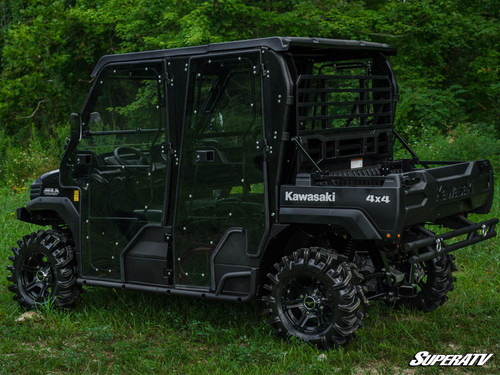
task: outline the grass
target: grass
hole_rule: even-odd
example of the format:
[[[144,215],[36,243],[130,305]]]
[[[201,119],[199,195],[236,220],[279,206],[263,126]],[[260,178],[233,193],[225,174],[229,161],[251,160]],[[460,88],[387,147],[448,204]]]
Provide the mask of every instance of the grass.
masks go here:
[[[381,303],[372,303],[366,310],[369,315],[358,337],[348,347],[324,353],[297,341],[285,342],[275,338],[262,313],[263,304],[255,303],[245,305],[109,289],[88,288],[76,310],[66,311],[47,309],[40,311],[34,319],[21,322],[15,320],[24,312],[16,303],[7,289],[6,270],[10,249],[21,236],[39,228],[15,220],[14,209],[28,201],[26,193],[16,193],[2,189],[0,193],[0,231],[4,234],[0,240],[0,374],[83,374],[87,373],[120,374],[179,373],[242,374],[387,374],[440,373],[437,367],[413,369],[407,365],[416,353],[423,350],[439,354],[494,353],[493,358],[485,368],[463,368],[447,369],[457,373],[477,372],[490,374],[496,371],[500,349],[500,258],[498,238],[456,252],[458,269],[456,288],[450,295],[450,300],[439,309],[429,314],[394,310]],[[489,217],[499,216],[499,194]]]

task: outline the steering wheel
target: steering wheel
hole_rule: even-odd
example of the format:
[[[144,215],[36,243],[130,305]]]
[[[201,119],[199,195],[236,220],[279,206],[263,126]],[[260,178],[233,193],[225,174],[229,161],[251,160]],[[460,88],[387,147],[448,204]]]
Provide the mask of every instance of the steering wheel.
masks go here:
[[[117,162],[122,165],[149,165],[149,158],[139,149],[128,147],[117,147],[114,151],[114,156]],[[130,156],[131,153],[136,158],[130,159],[125,159],[124,156]]]

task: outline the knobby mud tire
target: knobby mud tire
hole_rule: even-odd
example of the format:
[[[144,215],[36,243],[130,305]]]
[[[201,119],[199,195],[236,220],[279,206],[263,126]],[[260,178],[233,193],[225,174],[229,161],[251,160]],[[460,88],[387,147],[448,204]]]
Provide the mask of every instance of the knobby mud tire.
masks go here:
[[[363,313],[361,303],[358,273],[354,272],[355,265],[342,260],[335,252],[321,248],[304,248],[295,251],[292,255],[283,257],[281,261],[274,265],[277,272],[268,274],[271,284],[263,286],[270,293],[263,298],[269,307],[264,311],[271,316],[270,325],[274,328],[277,335],[287,339],[294,337],[323,349],[328,349],[345,345],[353,339],[356,331],[362,327]]]
[[[40,231],[23,236],[18,242],[18,247],[12,247],[13,256],[8,257],[13,263],[6,268],[11,273],[6,277],[11,284],[8,289],[14,294],[13,298],[24,308],[31,309],[49,304],[59,307],[67,308],[72,307],[79,297],[81,288],[76,282],[76,266],[73,247],[70,237],[64,233],[54,230]]]

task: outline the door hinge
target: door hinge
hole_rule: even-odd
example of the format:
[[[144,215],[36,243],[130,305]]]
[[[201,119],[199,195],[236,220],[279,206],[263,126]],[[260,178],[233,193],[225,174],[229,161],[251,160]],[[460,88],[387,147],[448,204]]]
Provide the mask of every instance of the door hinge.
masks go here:
[[[256,146],[257,150],[263,150],[267,153],[273,154],[273,147],[269,145],[267,139],[263,139],[261,140],[256,142]]]
[[[161,154],[166,155],[177,157],[177,151],[173,148],[172,143],[163,142],[162,144],[161,142]]]
[[[264,77],[269,77],[269,70],[267,70],[264,64],[259,64],[261,65],[254,65],[253,68],[253,74],[256,75],[260,74]]]
[[[173,78],[174,78],[172,74],[167,72],[163,72],[159,77],[159,81],[161,82],[162,81],[166,83],[168,85],[173,86]]]
[[[177,156],[177,152],[175,148],[174,150],[174,147],[173,147],[171,142],[168,143],[168,148],[169,154],[173,156]]]

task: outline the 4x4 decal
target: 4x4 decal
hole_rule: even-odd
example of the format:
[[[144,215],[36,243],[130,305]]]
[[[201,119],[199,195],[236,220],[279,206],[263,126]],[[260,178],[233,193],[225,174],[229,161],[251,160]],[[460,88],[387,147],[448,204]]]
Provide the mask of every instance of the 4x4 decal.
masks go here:
[[[389,195],[382,195],[384,196],[377,195],[373,195],[371,194],[366,197],[366,201],[373,203],[390,203],[390,200]]]

